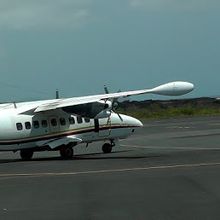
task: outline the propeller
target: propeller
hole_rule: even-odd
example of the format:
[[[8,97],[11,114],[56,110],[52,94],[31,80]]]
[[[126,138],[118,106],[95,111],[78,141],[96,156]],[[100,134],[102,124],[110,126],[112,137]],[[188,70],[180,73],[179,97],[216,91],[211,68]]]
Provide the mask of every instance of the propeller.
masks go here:
[[[110,111],[112,114],[112,112],[116,113],[121,121],[123,121],[123,119],[120,114],[116,112],[116,108],[117,109],[119,105],[118,102],[118,98],[114,98],[110,100],[112,102],[112,106]],[[104,90],[106,94],[109,94],[109,91],[107,86],[105,84],[104,86]],[[109,122],[111,115],[111,113],[108,120],[108,122]],[[121,90],[118,90],[118,92],[121,92]]]

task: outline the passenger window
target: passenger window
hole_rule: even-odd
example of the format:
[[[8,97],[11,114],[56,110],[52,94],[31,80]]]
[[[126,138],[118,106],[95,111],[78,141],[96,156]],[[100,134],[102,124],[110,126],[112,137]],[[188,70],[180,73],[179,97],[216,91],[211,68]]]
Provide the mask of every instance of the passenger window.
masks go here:
[[[41,121],[42,127],[46,128],[48,125],[47,120],[43,120]]]
[[[60,123],[63,127],[64,126],[66,125],[66,121],[65,118],[60,118]]]
[[[23,127],[22,123],[16,123],[17,130],[22,130],[23,128]]]
[[[55,127],[57,126],[57,121],[54,117],[54,119],[51,119],[51,125]]]
[[[35,129],[39,128],[39,121],[33,121],[33,126]]]
[[[70,125],[71,124],[75,124],[75,118],[74,117],[70,117],[69,120]]]
[[[85,118],[85,122],[87,123],[90,123],[90,118]]]
[[[77,121],[80,125],[83,121],[81,116],[77,116]]]
[[[27,130],[31,129],[31,123],[29,122],[25,122],[25,127]]]

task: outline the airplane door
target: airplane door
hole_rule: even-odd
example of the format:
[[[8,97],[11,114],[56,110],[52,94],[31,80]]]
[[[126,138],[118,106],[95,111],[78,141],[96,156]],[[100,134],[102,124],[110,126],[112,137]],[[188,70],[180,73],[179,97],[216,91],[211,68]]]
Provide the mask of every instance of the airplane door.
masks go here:
[[[54,133],[59,132],[60,127],[59,126],[59,122],[57,117],[50,117],[49,122],[50,132]]]
[[[99,120],[98,119],[94,119],[94,128],[96,133],[99,133]]]
[[[111,120],[107,119],[94,119],[95,132],[97,132],[100,138],[101,137],[108,137],[110,135],[111,131]]]

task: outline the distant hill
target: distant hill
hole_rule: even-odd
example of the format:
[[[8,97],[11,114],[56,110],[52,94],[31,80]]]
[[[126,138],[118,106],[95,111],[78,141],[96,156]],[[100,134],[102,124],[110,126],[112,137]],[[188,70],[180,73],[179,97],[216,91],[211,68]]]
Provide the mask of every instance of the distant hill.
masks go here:
[[[187,116],[191,116],[216,115],[220,115],[220,101],[215,98],[201,97],[202,98],[187,99],[165,100],[156,100],[134,101],[125,101],[120,103],[118,111],[124,113],[132,115],[139,118],[153,118],[170,117]]]

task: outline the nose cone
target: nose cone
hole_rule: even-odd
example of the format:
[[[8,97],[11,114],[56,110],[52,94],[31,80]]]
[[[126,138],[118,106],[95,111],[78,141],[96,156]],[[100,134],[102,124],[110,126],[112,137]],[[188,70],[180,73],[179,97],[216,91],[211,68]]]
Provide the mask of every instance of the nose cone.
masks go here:
[[[130,126],[135,127],[143,127],[143,125],[141,121],[133,117],[121,114],[120,114],[122,118],[124,123]]]
[[[135,118],[132,118],[132,124],[136,127],[143,127],[143,123],[139,120]]]

